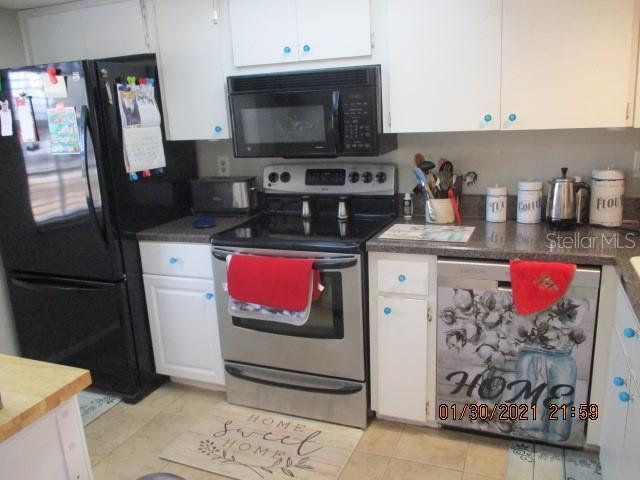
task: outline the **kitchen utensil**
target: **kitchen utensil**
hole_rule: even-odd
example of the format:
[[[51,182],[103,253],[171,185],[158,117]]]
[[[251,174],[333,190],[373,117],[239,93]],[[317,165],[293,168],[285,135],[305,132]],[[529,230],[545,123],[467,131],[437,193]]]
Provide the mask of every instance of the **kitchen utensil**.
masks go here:
[[[584,182],[577,183],[573,177],[567,177],[568,168],[561,168],[562,176],[554,179],[548,183],[550,187],[547,197],[546,217],[552,228],[559,229],[573,229],[576,225],[576,192],[580,189],[585,189],[590,192],[590,187]]]
[[[452,201],[448,198],[443,198],[441,199],[428,199],[426,202],[426,213],[427,211],[426,219],[427,223],[442,224],[453,223],[455,220],[455,216]]]
[[[473,186],[476,182],[478,178],[478,174],[474,171],[468,171],[464,176],[464,181],[467,187],[469,187]]]
[[[435,163],[431,160],[426,160],[423,154],[417,152],[414,156],[414,161],[415,165],[419,168],[426,174],[431,170],[435,168]]]
[[[427,178],[425,174],[420,168],[416,167],[414,167],[413,172],[415,176],[418,183],[419,184],[424,188],[425,188],[428,182]]]
[[[445,159],[441,159],[439,162],[439,170],[440,172],[444,172],[453,173],[453,165],[450,161]]]
[[[451,201],[455,217],[458,224],[461,224],[462,222],[461,216],[457,200],[455,193],[453,189],[449,189],[448,192],[448,196]]]

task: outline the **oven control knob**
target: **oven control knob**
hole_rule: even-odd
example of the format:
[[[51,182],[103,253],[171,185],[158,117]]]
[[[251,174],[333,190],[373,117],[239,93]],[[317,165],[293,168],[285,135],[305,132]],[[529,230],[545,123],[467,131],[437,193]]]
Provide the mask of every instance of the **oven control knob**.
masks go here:
[[[373,178],[373,174],[372,173],[367,171],[362,174],[362,178],[364,183],[369,183],[371,182]]]
[[[268,178],[269,182],[274,183],[278,182],[279,176],[277,172],[271,172],[268,176]]]
[[[386,180],[387,176],[385,172],[381,171],[380,171],[376,174],[376,178],[379,184],[380,183],[384,183]]]
[[[280,181],[283,181],[281,182],[286,183],[290,181],[291,176],[289,172],[285,171],[280,174]]]
[[[351,172],[348,177],[350,182],[353,183],[357,183],[360,177],[359,173],[357,172]]]

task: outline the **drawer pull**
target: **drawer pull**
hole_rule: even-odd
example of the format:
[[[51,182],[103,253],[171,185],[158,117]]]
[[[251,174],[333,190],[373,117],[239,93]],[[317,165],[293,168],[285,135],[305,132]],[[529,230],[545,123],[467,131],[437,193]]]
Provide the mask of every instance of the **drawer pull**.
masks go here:
[[[169,260],[169,262],[171,265],[175,265],[178,261],[179,260],[175,257],[171,257]]]
[[[636,337],[637,333],[634,329],[630,328],[625,328],[623,331],[623,335],[627,338],[632,338]]]
[[[393,310],[389,307],[385,307],[383,311],[385,315],[389,315],[392,311]]]
[[[620,392],[618,396],[620,401],[625,402],[625,403],[630,401],[631,399],[631,395],[627,392]]]
[[[207,292],[205,295],[205,299],[208,300],[212,300],[214,298],[214,294],[210,292]]]
[[[406,280],[406,276],[402,274],[398,276],[398,281],[401,282],[405,282]]]
[[[615,376],[613,380],[613,384],[618,387],[621,387],[625,385],[625,382],[623,378],[618,376]]]

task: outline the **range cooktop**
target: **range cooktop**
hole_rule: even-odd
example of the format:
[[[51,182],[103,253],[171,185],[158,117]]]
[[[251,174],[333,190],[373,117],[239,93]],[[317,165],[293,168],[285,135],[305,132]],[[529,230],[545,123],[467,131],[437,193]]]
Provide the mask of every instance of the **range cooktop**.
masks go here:
[[[299,216],[263,213],[258,216],[234,228],[212,236],[211,243],[216,246],[261,248],[285,250],[322,251],[353,253],[357,253],[363,250],[365,242],[392,222],[393,218],[387,216],[375,217],[355,217],[345,221],[339,221],[335,216],[325,215],[319,215],[309,219],[304,219]]]

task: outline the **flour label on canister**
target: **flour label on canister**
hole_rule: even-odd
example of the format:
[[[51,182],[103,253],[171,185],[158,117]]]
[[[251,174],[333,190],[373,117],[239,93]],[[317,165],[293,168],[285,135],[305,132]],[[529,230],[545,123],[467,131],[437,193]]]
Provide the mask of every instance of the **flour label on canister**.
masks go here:
[[[624,173],[619,170],[608,169],[606,170],[593,170],[592,175],[593,180],[590,207],[590,215],[589,220],[591,224],[615,227],[622,225],[623,211],[623,201],[625,186]]]

